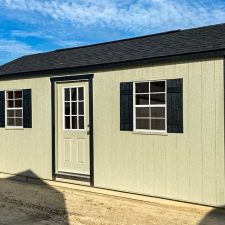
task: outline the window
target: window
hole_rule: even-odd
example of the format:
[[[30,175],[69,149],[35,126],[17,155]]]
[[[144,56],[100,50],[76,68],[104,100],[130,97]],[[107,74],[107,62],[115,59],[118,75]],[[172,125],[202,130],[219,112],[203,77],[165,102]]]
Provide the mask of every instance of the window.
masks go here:
[[[143,82],[135,82],[133,88],[134,86],[134,130],[155,131],[166,131],[166,81],[147,81]]]
[[[85,128],[85,105],[84,87],[74,87],[70,88],[64,88],[64,129],[69,130],[84,130]]]
[[[21,90],[15,90],[11,91],[6,91],[6,127],[23,127],[23,91]]]

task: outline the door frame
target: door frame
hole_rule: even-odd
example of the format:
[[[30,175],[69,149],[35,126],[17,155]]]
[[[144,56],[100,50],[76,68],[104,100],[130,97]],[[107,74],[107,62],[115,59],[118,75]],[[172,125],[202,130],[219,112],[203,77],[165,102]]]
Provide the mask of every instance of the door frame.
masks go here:
[[[94,150],[93,129],[93,82],[94,74],[86,74],[82,75],[65,75],[61,76],[53,77],[50,78],[51,84],[51,106],[52,128],[52,179],[55,180],[57,176],[58,177],[82,181],[86,181],[90,182],[90,186],[94,186]],[[58,175],[56,172],[56,144],[57,138],[56,140],[57,134],[56,126],[55,125],[57,121],[56,120],[56,88],[58,83],[63,83],[76,82],[78,81],[87,81],[89,85],[89,118],[89,141],[90,147],[89,151],[90,155],[90,177],[77,176],[67,175],[69,174]]]

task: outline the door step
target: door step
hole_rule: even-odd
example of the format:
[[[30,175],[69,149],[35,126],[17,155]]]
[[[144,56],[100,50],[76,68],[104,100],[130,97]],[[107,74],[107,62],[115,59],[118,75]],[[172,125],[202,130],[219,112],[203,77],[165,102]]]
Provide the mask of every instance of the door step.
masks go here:
[[[55,175],[56,178],[60,178],[69,180],[73,180],[86,182],[90,182],[90,175],[81,174],[71,173],[59,172],[55,174]]]
[[[67,179],[61,178],[56,178],[55,181],[58,185],[58,183],[71,184],[72,186],[72,184],[74,185],[78,185],[90,187],[90,185],[91,187],[90,182],[82,181]]]

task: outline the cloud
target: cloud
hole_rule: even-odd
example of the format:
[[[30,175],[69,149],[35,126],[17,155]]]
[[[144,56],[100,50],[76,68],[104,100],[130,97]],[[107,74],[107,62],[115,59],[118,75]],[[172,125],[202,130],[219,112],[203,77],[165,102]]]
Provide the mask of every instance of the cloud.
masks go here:
[[[68,22],[72,25],[77,28],[93,26],[100,27],[107,27],[135,33],[135,34],[149,32],[150,30],[165,29],[170,29],[184,27],[197,26],[225,21],[225,3],[218,0],[213,2],[209,5],[206,1],[199,0],[201,1],[157,0],[126,0],[122,1],[116,0],[112,1],[108,0],[100,0],[96,1],[92,0],[79,0],[75,1],[67,0],[43,0],[0,0],[1,5],[11,10],[17,10],[25,12],[29,14],[38,14],[58,23]]]
[[[54,41],[58,44],[56,45],[67,47],[71,47],[78,46],[87,45],[88,43],[83,41],[71,40],[67,40],[57,39]]]
[[[0,55],[3,57],[0,57],[0,64],[6,61],[7,61],[11,60],[22,55],[25,55],[37,53],[39,52],[38,50],[34,49],[29,45],[25,43],[14,40],[0,39]]]
[[[23,55],[37,53],[38,51],[33,49],[31,46],[25,43],[20,42],[15,40],[10,40],[0,39],[0,52],[2,52],[12,54],[10,53],[17,54],[25,54]]]
[[[41,32],[32,32],[21,30],[15,30],[11,31],[11,36],[15,37],[19,37],[24,38],[31,37],[40,38],[42,34]]]
[[[56,45],[60,47],[64,47],[79,46],[88,44],[88,43],[83,41],[75,40],[71,38],[69,39],[64,37],[60,38],[60,37],[55,35],[47,34],[47,32],[37,31],[31,32],[23,30],[14,30],[12,31],[11,32],[11,36],[17,38],[35,38],[48,40]]]

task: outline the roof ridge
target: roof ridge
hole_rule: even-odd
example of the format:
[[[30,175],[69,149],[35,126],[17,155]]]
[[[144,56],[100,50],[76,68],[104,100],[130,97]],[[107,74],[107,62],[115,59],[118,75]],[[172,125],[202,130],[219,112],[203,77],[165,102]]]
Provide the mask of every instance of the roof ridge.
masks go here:
[[[145,38],[150,37],[162,35],[166,34],[175,33],[182,31],[196,30],[208,28],[218,26],[224,26],[225,24],[225,23],[219,23],[217,24],[213,24],[205,26],[198,27],[194,27],[185,29],[174,29],[176,30],[162,32],[150,34],[139,36],[128,38],[121,39],[117,40],[104,42],[98,43],[87,45],[80,46],[74,47],[65,48],[57,49],[49,52],[58,52],[70,50],[83,48],[97,46],[107,44],[116,43],[126,41],[132,40]]]
[[[216,24],[213,24],[205,26],[195,27],[190,28],[182,29],[182,31],[197,30],[205,29],[218,27],[219,26],[224,26],[225,24],[225,23],[220,23]]]
[[[122,39],[112,41],[97,43],[88,45],[73,47],[67,48],[57,49],[53,51],[50,52],[57,52],[70,50],[82,48],[97,46],[102,45],[121,42],[132,40],[144,38],[149,37],[161,35],[172,33],[175,33],[183,30],[179,29],[176,29],[178,30],[175,30],[163,32],[152,34],[145,35]]]

